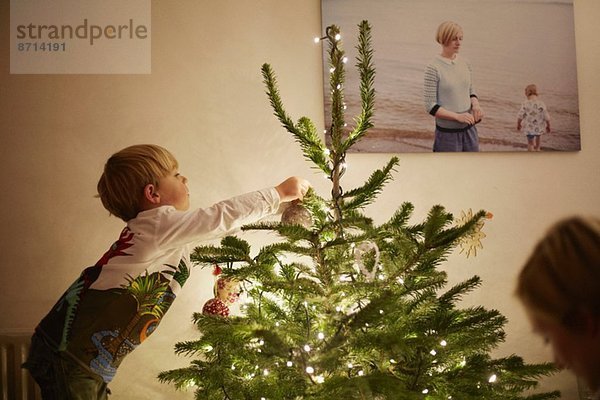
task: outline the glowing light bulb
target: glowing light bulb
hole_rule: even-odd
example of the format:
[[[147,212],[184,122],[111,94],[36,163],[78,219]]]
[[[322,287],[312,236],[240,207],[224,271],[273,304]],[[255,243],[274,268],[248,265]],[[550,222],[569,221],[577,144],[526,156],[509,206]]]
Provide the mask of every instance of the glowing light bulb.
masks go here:
[[[445,347],[447,344],[448,343],[444,340],[443,339],[440,343],[441,346]]]
[[[331,73],[335,72],[335,68],[333,67],[332,66],[329,70],[330,74]]]
[[[308,352],[312,349],[311,348],[307,343],[306,345],[303,346],[305,347],[303,347],[306,352]]]
[[[318,383],[324,383],[324,379],[323,375],[319,375],[315,377],[315,382]]]
[[[287,367],[291,367],[293,366],[293,362],[291,361],[287,361],[286,364]]]
[[[363,376],[364,375],[364,371],[362,370],[361,369],[358,373],[359,376]]]
[[[347,63],[348,61],[348,57],[344,56],[342,59],[342,61],[343,63]]]
[[[319,332],[317,336],[318,338],[318,339],[322,340],[326,337],[325,336],[323,332]]]
[[[268,376],[269,375],[269,371],[266,369],[263,370],[263,375],[266,376]]]
[[[351,369],[353,368],[353,364],[352,363],[348,363],[347,366],[350,370]]]
[[[321,39],[318,37],[314,37],[314,43],[316,43],[316,44],[320,42]]]
[[[338,41],[341,39],[341,33],[340,35],[339,33],[335,35],[335,40]]]
[[[430,353],[433,357],[434,356],[438,353],[433,349],[430,351]]]
[[[306,367],[306,372],[309,374],[313,374],[314,372],[314,368],[310,366]]]
[[[493,383],[496,382],[497,378],[496,374],[492,374],[489,378],[488,381],[489,383]]]
[[[426,394],[430,391],[427,389],[423,389],[422,392],[424,394]]]
[[[397,363],[395,359],[391,359],[389,360],[391,364],[396,364]]]

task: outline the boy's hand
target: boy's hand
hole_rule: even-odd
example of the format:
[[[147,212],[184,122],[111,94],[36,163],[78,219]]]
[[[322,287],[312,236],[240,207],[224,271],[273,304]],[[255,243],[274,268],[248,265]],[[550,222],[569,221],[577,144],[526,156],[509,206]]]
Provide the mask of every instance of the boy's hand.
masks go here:
[[[309,182],[303,178],[297,177],[290,177],[275,187],[280,197],[280,202],[289,202],[298,199],[302,199],[308,190],[311,186]]]

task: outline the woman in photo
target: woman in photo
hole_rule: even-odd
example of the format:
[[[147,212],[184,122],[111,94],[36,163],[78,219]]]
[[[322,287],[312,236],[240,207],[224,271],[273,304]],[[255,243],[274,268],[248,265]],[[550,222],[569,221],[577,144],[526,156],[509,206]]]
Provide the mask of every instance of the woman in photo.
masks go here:
[[[436,126],[433,152],[470,152],[479,151],[479,142],[477,130],[475,126],[484,117],[477,97],[472,86],[471,67],[469,63],[458,55],[463,39],[463,29],[456,22],[446,21],[439,25],[436,36],[436,40],[441,46],[441,53],[426,67],[424,75],[424,100],[426,109],[429,114],[435,117]]]

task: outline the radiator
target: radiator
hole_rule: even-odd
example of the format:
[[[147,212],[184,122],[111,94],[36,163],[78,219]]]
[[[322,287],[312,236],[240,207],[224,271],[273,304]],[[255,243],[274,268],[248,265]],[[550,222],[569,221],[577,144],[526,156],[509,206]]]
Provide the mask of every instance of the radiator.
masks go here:
[[[41,396],[39,388],[27,370],[21,368],[21,364],[26,360],[30,344],[31,334],[0,334],[0,400],[41,400]]]

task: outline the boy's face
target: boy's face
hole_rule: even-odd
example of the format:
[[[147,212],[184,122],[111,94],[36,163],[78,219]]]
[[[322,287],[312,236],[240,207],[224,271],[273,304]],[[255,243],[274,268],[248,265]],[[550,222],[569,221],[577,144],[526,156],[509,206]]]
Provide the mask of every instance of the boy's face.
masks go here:
[[[185,211],[189,209],[189,190],[187,186],[187,178],[179,173],[177,170],[173,170],[167,176],[160,179],[158,185],[157,191],[160,196],[160,205],[170,205],[181,211]]]

